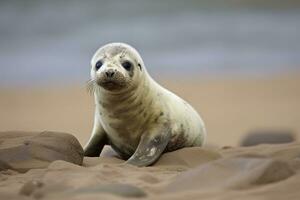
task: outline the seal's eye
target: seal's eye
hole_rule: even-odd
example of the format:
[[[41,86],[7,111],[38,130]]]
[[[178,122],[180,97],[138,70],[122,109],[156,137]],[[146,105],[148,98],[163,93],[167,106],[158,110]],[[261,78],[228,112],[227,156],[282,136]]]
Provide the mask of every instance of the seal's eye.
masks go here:
[[[101,60],[100,60],[96,63],[95,67],[96,71],[100,69],[100,68],[103,64]]]
[[[124,61],[123,63],[122,61],[122,65],[128,72],[132,67],[132,63],[129,61]]]

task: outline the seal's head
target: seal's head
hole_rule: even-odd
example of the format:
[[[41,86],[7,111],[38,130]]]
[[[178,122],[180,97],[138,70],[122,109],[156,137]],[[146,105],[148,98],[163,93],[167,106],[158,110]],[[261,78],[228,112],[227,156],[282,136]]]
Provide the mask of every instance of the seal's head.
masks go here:
[[[132,47],[126,44],[122,43],[110,43],[98,49],[94,55],[91,61],[91,80],[98,86],[108,91],[117,92],[128,88],[138,82],[138,79],[142,76],[143,72],[144,65],[142,59],[137,51]]]

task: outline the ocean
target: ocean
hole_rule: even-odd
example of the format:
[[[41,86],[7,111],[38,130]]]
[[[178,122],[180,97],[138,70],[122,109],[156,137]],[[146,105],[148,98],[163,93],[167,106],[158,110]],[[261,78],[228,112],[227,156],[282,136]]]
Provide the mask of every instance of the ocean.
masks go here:
[[[200,1],[139,1],[135,0],[121,1],[29,1],[0,1],[0,87],[24,85],[64,84],[83,83],[89,79],[90,59],[98,47],[110,42],[126,42],[136,47],[143,57],[148,71],[156,77],[172,76],[189,78],[227,76],[251,77],[293,72],[300,70],[300,13],[298,7],[278,8],[268,8],[256,6],[228,6],[224,3],[211,5]]]

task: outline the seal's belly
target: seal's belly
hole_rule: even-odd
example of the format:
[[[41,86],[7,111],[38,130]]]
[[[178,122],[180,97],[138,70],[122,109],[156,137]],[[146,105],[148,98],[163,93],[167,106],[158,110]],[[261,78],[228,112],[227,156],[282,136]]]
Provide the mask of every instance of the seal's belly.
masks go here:
[[[134,154],[135,150],[137,148],[137,144],[136,146],[129,143],[130,142],[125,142],[125,139],[124,141],[116,140],[113,137],[109,136],[108,135],[109,141],[109,143],[114,150],[124,159],[126,160]]]
[[[115,151],[123,157],[130,157],[135,151],[139,143],[141,132],[140,130],[128,130],[128,128],[124,125],[120,126],[123,128],[114,128],[110,126],[109,125],[111,123],[104,123],[103,126],[107,134],[109,144],[112,146]],[[104,125],[107,124],[109,124],[108,125]]]

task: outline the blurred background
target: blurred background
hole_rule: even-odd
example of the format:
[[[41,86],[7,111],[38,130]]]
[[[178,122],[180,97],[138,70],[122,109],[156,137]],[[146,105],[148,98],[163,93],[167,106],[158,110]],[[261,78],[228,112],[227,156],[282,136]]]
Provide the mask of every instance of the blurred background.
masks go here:
[[[90,60],[97,48],[109,42],[126,42],[137,48],[143,58],[149,72],[158,82],[187,100],[199,111],[207,126],[209,145],[225,146],[230,145],[245,145],[246,136],[252,135],[250,140],[261,140],[269,135],[281,141],[297,139],[300,131],[300,1],[296,0],[197,0],[178,1],[172,0],[110,0],[64,1],[28,0],[24,1],[10,0],[0,0],[0,131],[13,130],[41,131],[52,130],[73,133],[83,145],[89,137],[93,122],[93,98],[86,93],[85,84],[89,78]]]

